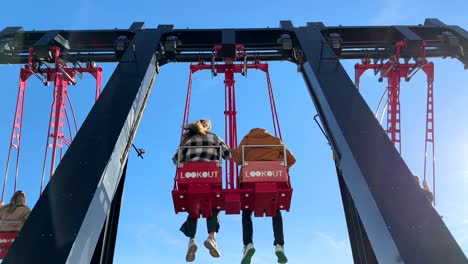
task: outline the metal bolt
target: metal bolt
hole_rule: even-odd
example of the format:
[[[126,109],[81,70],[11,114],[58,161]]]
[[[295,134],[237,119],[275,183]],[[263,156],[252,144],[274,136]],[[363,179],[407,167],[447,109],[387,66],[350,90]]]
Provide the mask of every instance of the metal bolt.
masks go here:
[[[282,205],[278,206],[282,209],[285,207]]]
[[[220,198],[220,194],[219,193],[215,195],[217,196],[215,197]]]
[[[250,195],[247,193],[246,192],[245,197],[248,197]]]
[[[222,208],[219,206],[215,207],[219,210]]]
[[[184,211],[185,211],[185,207],[182,207],[181,210]]]
[[[182,199],[185,197],[182,195],[180,195],[179,198]]]
[[[247,205],[245,206],[243,207],[247,209],[250,207]]]
[[[287,195],[284,193],[282,193],[281,196],[284,197]]]

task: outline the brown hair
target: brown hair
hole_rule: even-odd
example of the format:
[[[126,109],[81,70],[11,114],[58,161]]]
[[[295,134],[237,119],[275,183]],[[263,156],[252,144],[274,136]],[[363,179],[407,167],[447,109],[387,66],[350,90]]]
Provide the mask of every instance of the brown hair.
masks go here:
[[[207,135],[205,134],[211,131],[211,120],[201,119],[183,126],[184,132],[182,136],[181,143],[182,144],[183,144],[190,138],[195,135]]]
[[[25,206],[26,202],[26,196],[24,192],[22,191],[16,191],[13,195],[11,199],[9,204],[5,205],[5,209],[10,213],[11,213],[16,210],[17,207],[21,206]]]

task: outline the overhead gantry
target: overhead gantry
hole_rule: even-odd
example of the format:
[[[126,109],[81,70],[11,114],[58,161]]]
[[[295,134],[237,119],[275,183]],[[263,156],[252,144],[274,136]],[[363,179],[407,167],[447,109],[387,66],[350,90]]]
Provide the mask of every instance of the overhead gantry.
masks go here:
[[[36,65],[44,65],[56,59],[49,51],[51,46],[60,48],[60,59],[66,62],[120,62],[56,170],[3,263],[112,263],[122,195],[125,181],[128,155],[149,96],[160,67],[170,62],[200,62],[214,63],[236,52],[236,44],[242,44],[246,53],[245,60],[290,61],[298,65],[320,118],[335,157],[338,178],[355,263],[468,263],[466,257],[440,217],[414,181],[413,176],[340,63],[341,59],[389,60],[395,53],[395,45],[402,40],[405,44],[399,51],[402,60],[420,60],[425,49],[425,58],[457,58],[468,69],[468,32],[457,26],[448,26],[436,19],[427,19],[422,26],[327,27],[322,23],[310,23],[302,27],[294,27],[290,21],[281,21],[280,28],[235,29],[175,29],[170,25],[161,25],[153,29],[145,29],[143,23],[134,23],[129,29],[24,31],[19,27],[9,27],[0,32],[0,64],[28,64],[29,48],[34,48]],[[221,45],[219,52],[224,55],[213,60],[212,52],[215,45]]]

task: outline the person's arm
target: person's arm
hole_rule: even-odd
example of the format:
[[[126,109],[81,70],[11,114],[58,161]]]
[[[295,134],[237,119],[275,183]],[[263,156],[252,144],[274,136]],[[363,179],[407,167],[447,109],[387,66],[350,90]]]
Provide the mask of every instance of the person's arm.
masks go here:
[[[232,151],[222,140],[220,143],[222,153],[222,157],[227,160],[230,160],[232,157]]]
[[[424,179],[423,181],[423,189],[426,195],[431,202],[432,204],[434,201],[434,196],[432,192],[431,192],[429,187],[426,181]]]
[[[176,151],[176,152],[173,157],[172,160],[175,166],[176,165],[177,165],[178,160],[178,156],[179,148],[182,146],[179,146]],[[180,155],[180,161],[184,161],[185,154],[187,151],[186,147],[185,149],[182,149]]]
[[[296,160],[294,156],[286,146],[286,153],[287,163],[288,171],[296,162]]]
[[[23,222],[26,221],[26,220],[29,216],[31,212],[30,208],[26,206],[25,207],[26,209],[23,215],[22,214],[22,219],[21,219]]]
[[[286,156],[287,166],[288,170],[295,164],[296,160],[294,156],[291,152],[285,145],[282,141],[278,139],[280,144],[284,146],[286,152]],[[282,154],[281,152],[281,157],[283,157],[284,149],[282,148],[281,147]]]

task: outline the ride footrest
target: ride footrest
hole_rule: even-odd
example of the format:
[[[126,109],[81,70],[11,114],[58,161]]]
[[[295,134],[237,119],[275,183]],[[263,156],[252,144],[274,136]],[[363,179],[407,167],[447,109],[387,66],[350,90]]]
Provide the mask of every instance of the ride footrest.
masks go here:
[[[216,209],[216,203],[212,203],[212,194],[210,184],[189,184],[187,190],[178,191],[174,190],[172,194],[176,213],[183,212],[188,212],[192,218],[198,218],[202,215],[203,218],[208,218],[212,216],[213,209]]]
[[[278,188],[278,183],[255,183],[252,187],[254,188],[243,189],[241,195],[241,202],[242,210],[252,210],[255,217],[259,217],[266,216],[270,217],[275,216],[277,210],[284,210],[289,211],[291,202],[292,194],[292,188]]]
[[[240,193],[236,191],[237,192],[225,192],[224,199],[224,209],[226,214],[240,214],[241,206],[241,202]]]

